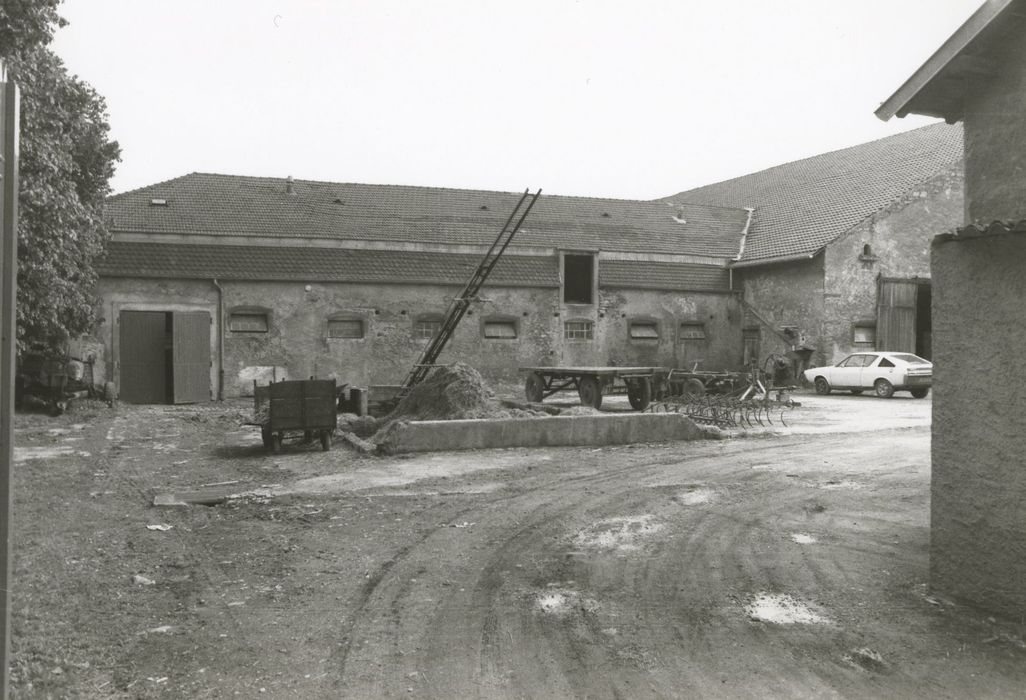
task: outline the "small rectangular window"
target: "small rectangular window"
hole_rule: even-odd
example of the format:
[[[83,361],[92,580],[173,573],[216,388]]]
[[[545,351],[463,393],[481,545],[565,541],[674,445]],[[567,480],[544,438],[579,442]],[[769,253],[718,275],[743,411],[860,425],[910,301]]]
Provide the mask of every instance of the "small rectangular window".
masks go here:
[[[680,338],[683,340],[702,340],[706,339],[706,333],[704,324],[700,323],[682,323],[680,326]]]
[[[229,317],[229,329],[234,332],[267,333],[269,329],[268,315],[264,313],[232,313]]]
[[[635,321],[630,323],[629,330],[629,335],[631,339],[651,340],[652,339],[659,339],[658,324],[652,321]]]
[[[861,346],[865,345],[871,347],[875,344],[876,334],[876,330],[875,326],[865,325],[855,325],[853,331],[853,338],[854,342],[857,346]]]
[[[327,328],[328,338],[339,338],[358,339],[364,337],[364,322],[360,319],[334,319],[328,321]]]
[[[516,321],[485,321],[483,331],[484,337],[491,339],[513,339],[517,338]]]
[[[431,340],[437,333],[441,327],[441,321],[436,319],[416,319],[413,325],[413,338],[418,339]]]
[[[583,255],[563,254],[563,302],[569,304],[593,304],[593,298],[595,261],[594,256],[589,254]]]
[[[594,324],[590,321],[566,321],[564,324],[564,338],[570,340],[592,340],[594,337]]]

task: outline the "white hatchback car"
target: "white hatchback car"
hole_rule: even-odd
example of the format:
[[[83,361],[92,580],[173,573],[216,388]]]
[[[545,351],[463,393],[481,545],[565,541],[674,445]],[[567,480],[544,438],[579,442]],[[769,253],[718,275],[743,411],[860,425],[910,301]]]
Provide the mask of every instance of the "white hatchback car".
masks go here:
[[[890,398],[895,391],[907,390],[916,398],[924,398],[928,395],[932,382],[932,363],[913,354],[896,352],[861,352],[850,355],[834,366],[812,368],[804,371],[804,378],[813,383],[817,393],[826,395],[833,389],[850,390],[854,394],[859,394],[871,388],[879,397]]]

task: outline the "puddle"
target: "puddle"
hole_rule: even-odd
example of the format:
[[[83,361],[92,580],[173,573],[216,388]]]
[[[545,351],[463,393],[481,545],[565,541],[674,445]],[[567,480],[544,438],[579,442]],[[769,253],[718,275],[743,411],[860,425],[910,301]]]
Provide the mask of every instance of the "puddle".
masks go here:
[[[827,490],[855,490],[863,488],[863,484],[849,480],[832,480],[830,481],[822,482],[815,485],[819,488]]]
[[[816,539],[810,535],[803,533],[791,533],[791,540],[796,543],[801,544],[813,544],[818,543]]]
[[[828,623],[827,619],[814,612],[806,605],[787,595],[780,594],[758,593],[752,602],[745,606],[745,611],[751,620],[779,624],[817,624]]]
[[[640,549],[642,539],[663,529],[663,523],[653,522],[654,516],[650,514],[644,515],[613,518],[600,521],[578,533],[573,541],[576,547],[605,550],[632,551]]]
[[[698,488],[681,493],[675,496],[675,500],[683,505],[697,505],[709,503],[716,500],[716,492],[710,489]]]
[[[539,609],[544,613],[559,616],[563,616],[569,611],[571,602],[571,597],[565,593],[561,592],[546,592],[538,597],[536,602]]]
[[[15,463],[25,462],[29,460],[48,459],[71,456],[90,457],[90,453],[83,451],[78,451],[69,446],[61,445],[57,446],[23,447],[15,447],[13,458]]]

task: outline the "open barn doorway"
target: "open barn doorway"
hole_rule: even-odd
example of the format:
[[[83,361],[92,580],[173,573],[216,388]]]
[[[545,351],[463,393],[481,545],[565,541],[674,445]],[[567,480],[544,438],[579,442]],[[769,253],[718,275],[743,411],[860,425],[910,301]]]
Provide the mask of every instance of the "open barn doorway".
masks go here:
[[[931,314],[932,292],[930,280],[922,278],[888,278],[880,277],[878,283],[876,350],[913,353],[930,360],[932,352],[932,319]]]
[[[208,312],[136,311],[121,311],[119,319],[120,331],[119,336],[120,398],[128,403],[145,404],[178,404],[210,401],[210,344],[211,322]]]

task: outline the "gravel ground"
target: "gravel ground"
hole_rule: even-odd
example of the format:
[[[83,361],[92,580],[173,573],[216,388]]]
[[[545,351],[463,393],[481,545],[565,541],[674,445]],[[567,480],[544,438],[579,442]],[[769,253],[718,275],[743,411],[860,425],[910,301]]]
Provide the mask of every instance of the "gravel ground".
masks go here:
[[[928,591],[929,399],[801,395],[789,425],[715,441],[616,447],[446,452],[399,458],[362,457],[340,445],[325,453],[315,443],[287,446],[281,455],[267,455],[254,428],[242,426],[245,403],[215,407],[140,407],[81,403],[67,416],[18,415],[16,437],[12,696],[17,697],[352,697],[788,697],[1021,697],[1026,684],[1024,627],[947,601]],[[220,506],[153,507],[154,495],[197,490],[229,496]]]

